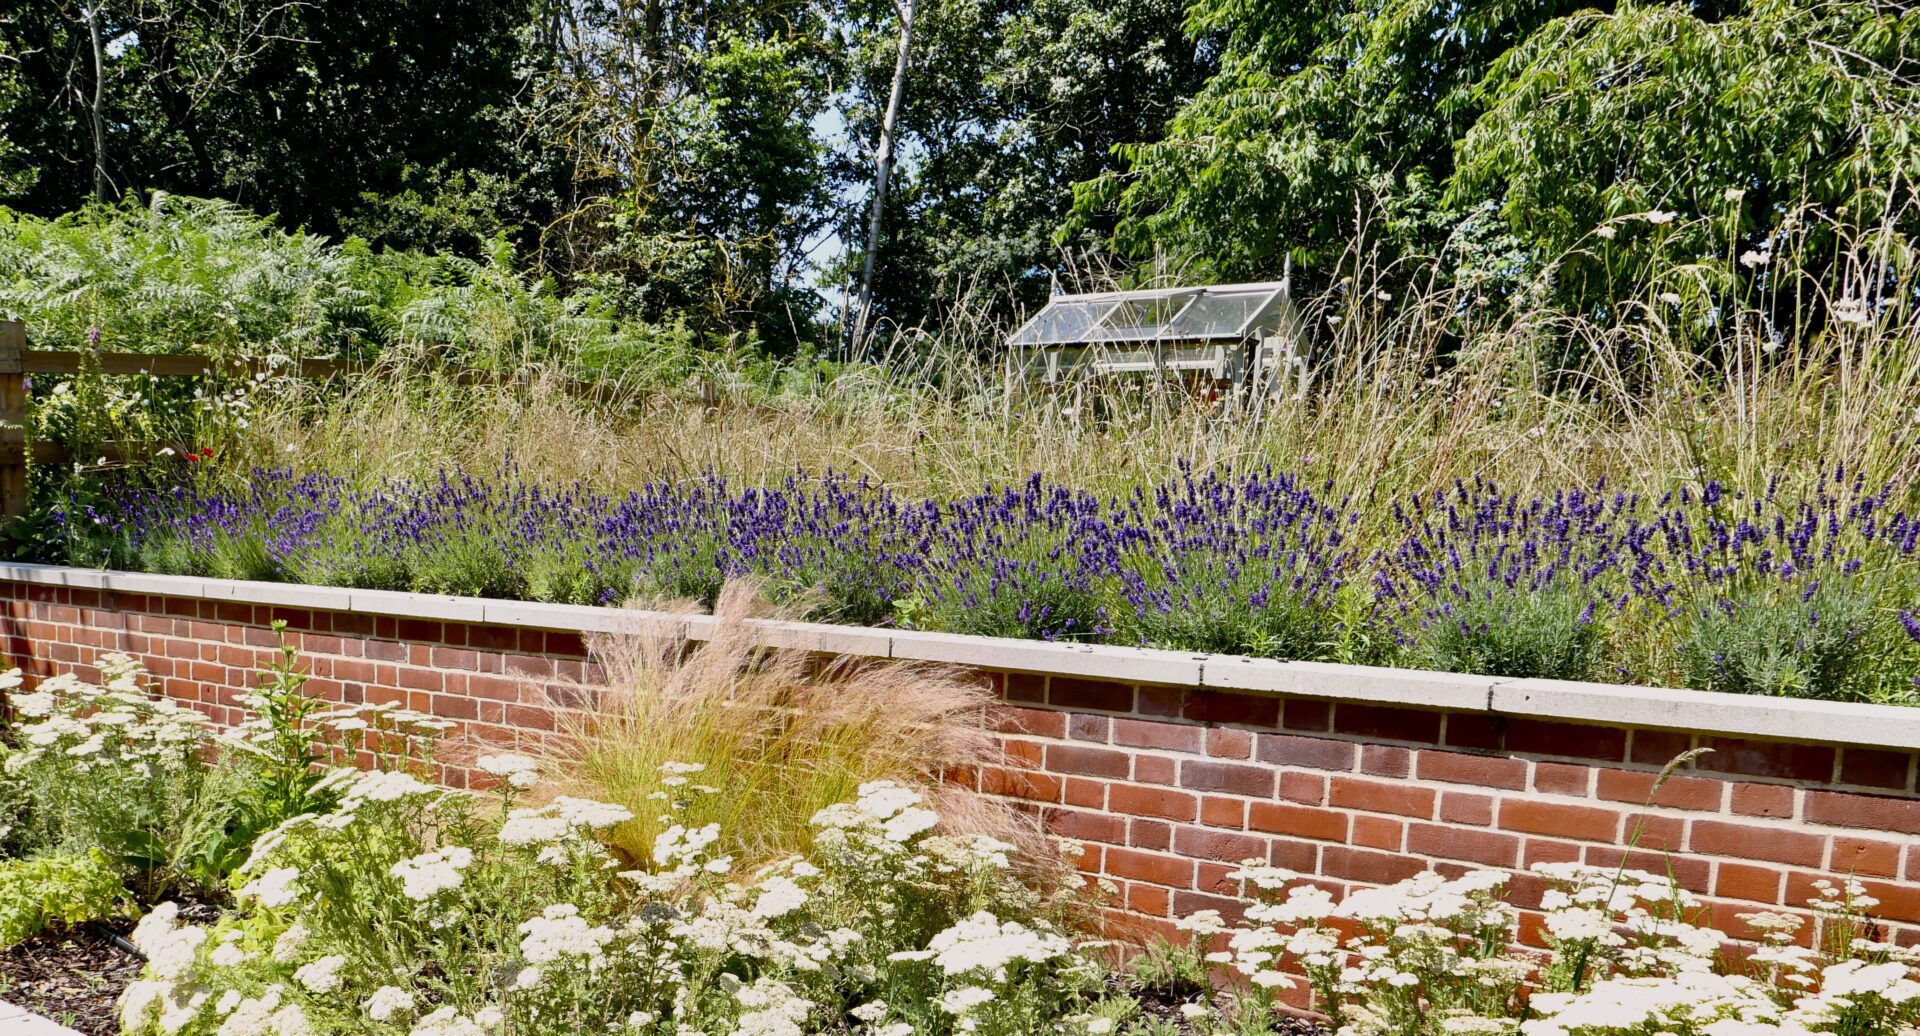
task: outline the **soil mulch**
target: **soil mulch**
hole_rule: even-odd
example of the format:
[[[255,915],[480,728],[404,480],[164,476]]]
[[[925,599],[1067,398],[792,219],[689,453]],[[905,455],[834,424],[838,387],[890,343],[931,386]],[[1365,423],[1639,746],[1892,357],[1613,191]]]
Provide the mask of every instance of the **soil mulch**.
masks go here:
[[[116,1002],[121,992],[140,972],[141,960],[115,945],[106,932],[90,926],[57,934],[45,933],[0,954],[0,998],[74,1029],[86,1036],[118,1036],[120,1029]]]

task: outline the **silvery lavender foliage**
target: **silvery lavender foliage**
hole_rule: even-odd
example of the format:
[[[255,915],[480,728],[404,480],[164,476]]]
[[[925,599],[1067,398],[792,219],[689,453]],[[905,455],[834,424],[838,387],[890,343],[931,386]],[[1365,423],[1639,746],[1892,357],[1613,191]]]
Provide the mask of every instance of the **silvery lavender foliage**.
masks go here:
[[[1917,531],[1908,516],[1888,513],[1889,488],[1870,490],[1859,477],[1838,469],[1808,498],[1791,502],[1780,500],[1777,480],[1752,497],[1710,481],[1697,495],[1685,489],[1662,500],[1650,547],[1690,590],[1683,602],[1659,596],[1678,613],[1681,664],[1690,685],[1705,689],[1780,695],[1867,699],[1912,680],[1886,668],[1889,658],[1904,668],[1915,640],[1885,606],[1909,603],[1916,589],[1911,564]]]
[[[1621,565],[1635,531],[1631,516],[1639,501],[1627,496],[1570,490],[1546,498],[1520,499],[1483,480],[1392,505],[1401,534],[1399,545],[1383,557],[1375,577],[1379,607],[1392,620],[1411,659],[1438,669],[1502,676],[1589,679],[1600,677],[1607,620],[1625,606]]]
[[[1749,497],[1713,483],[1653,500],[1596,487],[1525,498],[1480,480],[1392,504],[1381,546],[1358,545],[1362,517],[1328,491],[1284,472],[1179,471],[1166,482],[1109,498],[1036,477],[950,501],[909,500],[861,478],[797,473],[770,485],[742,486],[717,476],[648,484],[623,494],[529,481],[508,464],[483,476],[455,470],[431,479],[357,485],[333,476],[264,469],[234,488],[198,483],[124,492],[117,507],[89,513],[72,530],[107,531],[118,564],[209,575],[592,603],[663,597],[712,602],[725,580],[748,575],[822,619],[995,635],[1086,640],[1291,658],[1409,664],[1502,676],[1676,682],[1718,690],[1879,700],[1920,700],[1920,582],[1915,581],[1920,520],[1890,510],[1888,493],[1839,472],[1792,500],[1772,485]]]

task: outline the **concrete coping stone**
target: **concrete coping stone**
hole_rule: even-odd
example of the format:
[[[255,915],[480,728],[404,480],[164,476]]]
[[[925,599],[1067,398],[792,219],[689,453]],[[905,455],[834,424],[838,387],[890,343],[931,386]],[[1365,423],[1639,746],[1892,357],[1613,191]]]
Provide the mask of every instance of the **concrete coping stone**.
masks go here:
[[[1714,735],[1910,749],[1920,748],[1920,708],[1749,696],[1679,689],[1488,676],[1195,653],[1121,646],[1065,643],[775,620],[752,620],[762,644],[775,648],[972,666],[1061,677],[1312,698],[1598,724],[1679,730]],[[689,639],[710,639],[715,623],[710,616],[611,608],[111,571],[24,563],[0,563],[0,579],[25,583],[284,607],[587,633],[629,633],[661,622],[682,624]]]

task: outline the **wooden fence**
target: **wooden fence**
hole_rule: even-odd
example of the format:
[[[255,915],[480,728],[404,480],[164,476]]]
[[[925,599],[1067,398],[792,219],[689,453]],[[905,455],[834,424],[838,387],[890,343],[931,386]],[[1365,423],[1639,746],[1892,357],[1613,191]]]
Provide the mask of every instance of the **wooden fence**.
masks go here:
[[[24,323],[0,320],[0,518],[11,519],[25,514],[28,504],[28,464],[59,464],[71,459],[69,449],[59,442],[27,442],[27,377],[37,374],[72,375],[89,369],[102,374],[168,377],[203,377],[217,374],[246,375],[263,368],[282,375],[311,379],[324,379],[365,369],[364,365],[334,360],[295,360],[271,365],[261,360],[223,361],[204,356],[101,352],[88,354],[72,351],[27,349]],[[168,443],[107,443],[100,446],[96,455],[117,461],[150,457]]]

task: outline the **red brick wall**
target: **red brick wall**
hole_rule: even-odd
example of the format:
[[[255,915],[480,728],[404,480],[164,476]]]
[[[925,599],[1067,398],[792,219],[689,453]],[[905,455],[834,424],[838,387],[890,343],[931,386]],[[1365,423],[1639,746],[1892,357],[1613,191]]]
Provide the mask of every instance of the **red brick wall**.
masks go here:
[[[1722,928],[1740,935],[1739,912],[1801,906],[1816,879],[1856,876],[1876,898],[1891,935],[1920,945],[1920,806],[1915,751],[1757,740],[1330,701],[984,671],[1006,702],[998,717],[1004,758],[977,775],[983,789],[1027,803],[1054,833],[1086,844],[1082,868],[1111,882],[1128,921],[1152,927],[1199,908],[1226,907],[1232,864],[1253,856],[1320,879],[1334,889],[1398,880],[1424,869],[1524,868],[1543,861],[1621,862],[1673,876],[1709,902]],[[284,619],[312,674],[311,691],[347,701],[393,701],[457,721],[466,736],[510,744],[552,728],[556,709],[596,676],[579,633],[0,583],[0,642],[13,663],[39,675],[88,667],[99,651],[126,651],[144,660],[161,691],[228,723],[241,717],[234,700],[273,657],[271,621]],[[1675,775],[1647,806],[1655,775],[1670,759],[1692,748],[1714,749]],[[1521,877],[1519,901],[1536,902],[1540,883]]]

